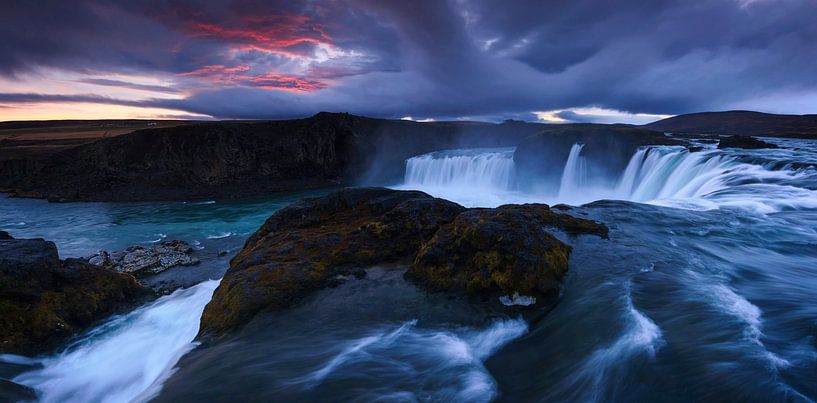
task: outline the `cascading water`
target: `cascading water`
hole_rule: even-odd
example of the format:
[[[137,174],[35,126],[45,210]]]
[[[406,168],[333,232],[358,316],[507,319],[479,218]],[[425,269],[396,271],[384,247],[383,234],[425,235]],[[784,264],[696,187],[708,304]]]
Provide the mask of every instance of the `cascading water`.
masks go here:
[[[789,169],[775,170],[744,161],[740,157],[713,150],[692,153],[681,147],[652,147],[639,149],[632,157],[617,183],[602,187],[588,187],[582,179],[583,167],[574,156],[582,147],[574,145],[563,175],[559,193],[560,201],[577,202],[587,202],[600,199],[616,199],[699,209],[705,209],[723,206],[743,207],[763,213],[767,213],[794,206],[805,207],[817,207],[817,193],[802,182],[815,178],[814,169],[793,170]]]
[[[441,151],[407,159],[405,181],[400,188],[417,189],[470,206],[493,206],[506,203],[531,202],[582,204],[603,199],[623,200],[693,209],[710,209],[720,207],[740,207],[762,213],[766,213],[800,207],[810,208],[817,207],[817,195],[814,184],[817,180],[817,172],[812,168],[792,169],[791,164],[769,163],[757,163],[757,157],[736,154],[713,149],[693,153],[683,147],[673,146],[642,147],[634,153],[625,169],[616,180],[605,182],[599,178],[589,178],[587,158],[581,155],[584,145],[575,143],[571,148],[557,190],[548,194],[526,193],[515,189],[516,171],[513,159],[513,149],[476,149]]]
[[[438,151],[406,159],[405,183],[397,188],[422,190],[440,197],[456,201],[467,206],[483,204],[487,198],[491,199],[490,204],[501,204],[503,200],[516,199],[523,196],[516,191],[516,168],[513,157],[516,148],[475,148]]]
[[[513,160],[514,148],[503,148],[501,149],[475,149],[442,151],[426,154],[411,158],[406,161],[406,167],[405,184],[427,187],[481,188],[485,189],[508,190],[513,189],[515,178],[515,168]]]
[[[587,173],[585,158],[580,155],[584,145],[582,144],[574,144],[571,148],[563,173],[560,184],[559,193],[559,197],[562,198],[569,194],[573,194],[585,186]]]
[[[42,368],[19,375],[14,381],[34,388],[39,391],[40,402],[84,401],[89,402],[134,402],[148,401],[159,392],[163,381],[173,373],[173,368],[181,357],[197,345],[192,341],[198,332],[201,313],[218,285],[219,280],[209,280],[188,289],[179,290],[129,314],[114,319],[94,330],[64,352],[41,360]]]

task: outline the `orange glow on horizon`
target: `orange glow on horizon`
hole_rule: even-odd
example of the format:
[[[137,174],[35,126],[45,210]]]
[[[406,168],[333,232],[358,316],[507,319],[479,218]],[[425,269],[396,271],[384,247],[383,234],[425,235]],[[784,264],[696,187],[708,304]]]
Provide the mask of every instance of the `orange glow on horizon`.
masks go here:
[[[35,120],[69,120],[76,119],[80,120],[115,119],[151,119],[155,120],[170,119],[181,119],[177,116],[187,117],[192,116],[204,119],[210,119],[210,116],[194,114],[182,111],[160,108],[111,105],[92,103],[31,103],[11,106],[7,105],[0,105],[0,121]]]

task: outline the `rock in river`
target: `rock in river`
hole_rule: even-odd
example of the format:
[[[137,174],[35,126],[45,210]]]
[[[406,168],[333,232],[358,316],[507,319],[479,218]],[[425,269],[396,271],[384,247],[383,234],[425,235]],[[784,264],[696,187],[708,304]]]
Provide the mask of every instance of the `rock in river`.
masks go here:
[[[515,292],[526,293],[549,303],[557,295],[561,280],[566,271],[570,248],[545,231],[545,227],[555,227],[570,234],[589,233],[606,236],[608,230],[604,225],[553,212],[545,205],[511,205],[493,209],[467,209],[457,204],[416,191],[399,191],[381,188],[349,188],[318,198],[305,199],[276,212],[247,241],[243,249],[231,262],[230,267],[202,316],[200,336],[219,336],[241,326],[262,311],[277,311],[290,306],[314,291],[331,286],[351,275],[365,275],[364,269],[379,264],[394,262],[414,263],[408,274],[411,280],[431,291],[445,291],[482,297],[497,297]]]
[[[546,226],[553,227],[570,228],[572,232],[594,232],[606,236],[606,227],[589,222],[587,230],[576,230],[576,223],[587,222],[567,215],[552,213],[547,205],[538,204],[508,205],[493,209],[473,209],[458,215],[454,221],[441,227],[432,239],[421,247],[406,277],[429,289],[443,291],[454,291],[485,300],[499,300],[504,297],[510,306],[523,299],[526,303],[518,305],[550,304],[558,297],[562,280],[568,269],[568,259],[571,249],[545,230]]]
[[[151,294],[150,290],[139,285],[133,276],[98,267],[78,259],[60,260],[55,243],[39,239],[0,239],[0,353],[8,353],[32,355],[46,351],[97,321],[125,307],[130,306]]]
[[[755,149],[778,148],[775,144],[768,143],[751,136],[746,136],[734,135],[721,138],[718,147],[719,149],[730,148]]]
[[[123,251],[110,253],[103,251],[88,258],[89,263],[99,266],[105,266],[122,273],[130,273],[138,277],[142,277],[159,273],[176,266],[189,266],[198,264],[199,260],[192,255],[193,249],[187,242],[176,240],[164,241],[151,247],[137,246],[131,246]]]
[[[202,316],[202,333],[220,334],[244,323],[261,310],[279,310],[289,306],[311,292],[331,285],[341,276],[353,273],[361,268],[380,263],[410,259],[423,241],[431,238],[440,225],[451,221],[458,214],[465,210],[462,206],[415,191],[397,191],[381,188],[343,189],[321,198],[305,199],[275,212],[247,241],[243,249],[232,261],[229,269]]]

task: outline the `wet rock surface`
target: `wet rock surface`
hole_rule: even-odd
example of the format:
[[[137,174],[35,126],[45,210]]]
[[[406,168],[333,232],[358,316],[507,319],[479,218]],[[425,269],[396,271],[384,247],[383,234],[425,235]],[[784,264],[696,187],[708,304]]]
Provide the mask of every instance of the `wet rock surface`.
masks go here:
[[[40,239],[0,239],[0,352],[31,355],[46,351],[97,321],[115,312],[133,305],[152,295],[150,290],[140,285],[133,276],[89,264],[81,259],[70,259],[60,260],[54,243]]]
[[[374,265],[395,262],[414,263],[407,277],[428,290],[445,291],[486,298],[507,294],[528,292],[540,297],[543,304],[554,300],[565,272],[570,248],[547,232],[546,226],[574,235],[587,233],[606,237],[607,229],[604,225],[553,212],[544,204],[502,206],[496,209],[467,209],[457,204],[416,191],[399,191],[381,188],[349,188],[319,198],[305,199],[273,214],[260,229],[248,239],[243,249],[233,260],[219,287],[202,315],[200,337],[218,336],[238,328],[262,311],[278,311],[293,305],[312,292],[335,285],[349,278],[365,276],[365,269]]]
[[[442,226],[431,240],[423,245],[405,276],[427,289],[463,293],[483,300],[502,301],[506,305],[520,305],[524,306],[552,304],[557,299],[563,278],[567,274],[569,256],[571,248],[546,231],[546,227],[557,228],[574,235],[586,233],[607,237],[607,228],[600,224],[552,212],[545,204],[528,204],[524,205],[507,205],[494,209],[473,209],[458,215],[452,223]]]
[[[313,291],[336,284],[345,275],[352,275],[362,268],[375,264],[410,259],[424,240],[430,239],[440,225],[451,221],[458,214],[465,210],[462,206],[415,191],[397,191],[381,188],[343,189],[322,198],[305,199],[276,212],[247,241],[243,249],[231,262],[230,268],[203,313],[201,334],[219,334],[240,326],[262,310],[278,310],[288,307]]]
[[[151,288],[154,292],[165,295],[171,293],[180,288],[189,287],[206,280],[221,277],[224,270],[226,251],[211,251],[197,250],[187,242],[179,240],[168,240],[149,246],[139,245],[131,246],[121,251],[108,252],[103,250],[94,255],[84,258],[91,264],[108,268],[119,273],[128,273],[134,275],[142,285]]]
[[[36,394],[34,390],[28,387],[4,379],[0,379],[0,401],[7,402],[17,402],[36,401]]]
[[[732,135],[732,136],[722,137],[718,145],[718,149],[731,148],[754,149],[778,148],[776,145],[763,141],[751,136]]]
[[[138,277],[154,275],[177,266],[192,266],[200,263],[199,259],[193,256],[193,247],[185,241],[172,240],[170,241],[163,241],[156,245],[149,247],[139,245],[128,247],[124,251],[112,252],[103,251],[88,258],[88,262],[95,265],[108,267],[120,273],[130,273]]]

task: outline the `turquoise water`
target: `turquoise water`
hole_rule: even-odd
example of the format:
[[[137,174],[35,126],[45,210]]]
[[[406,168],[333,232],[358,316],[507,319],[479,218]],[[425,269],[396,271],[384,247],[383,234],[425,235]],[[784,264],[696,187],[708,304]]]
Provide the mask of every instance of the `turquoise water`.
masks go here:
[[[303,197],[325,194],[328,190],[274,194],[264,198],[222,201],[103,203],[51,203],[41,200],[9,198],[4,195],[0,196],[0,229],[9,232],[14,238],[42,238],[56,242],[61,258],[85,256],[92,254],[99,250],[119,250],[131,245],[149,244],[166,239],[178,239],[194,243],[207,243],[217,239],[232,240],[231,244],[240,243],[253,232],[277,209]]]

